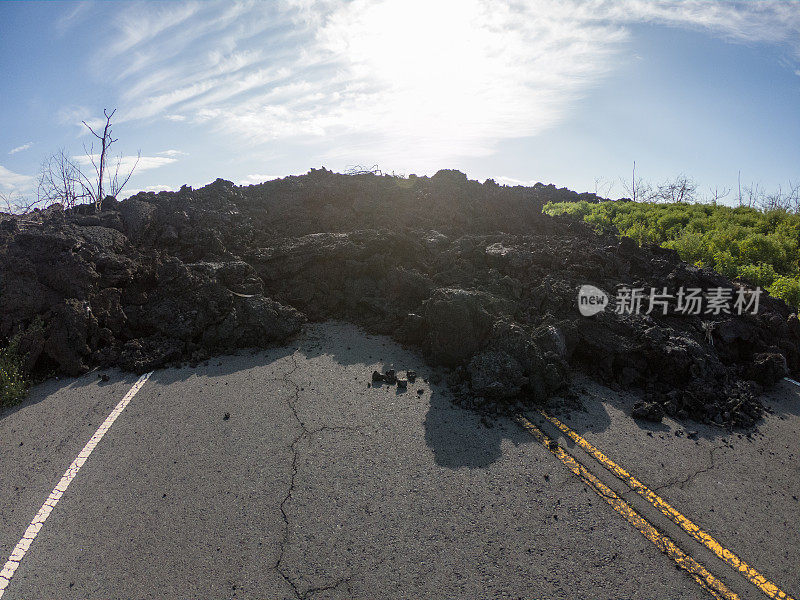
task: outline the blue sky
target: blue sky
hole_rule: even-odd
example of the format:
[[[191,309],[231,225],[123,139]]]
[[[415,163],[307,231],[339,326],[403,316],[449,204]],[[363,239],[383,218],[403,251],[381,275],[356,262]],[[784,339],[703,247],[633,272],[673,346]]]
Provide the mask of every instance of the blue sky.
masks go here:
[[[353,165],[378,165],[384,172],[430,174],[441,168],[458,168],[477,180],[492,178],[505,184],[543,182],[620,197],[635,159],[639,176],[656,183],[683,173],[697,180],[703,193],[712,188],[735,188],[740,169],[743,184],[758,183],[770,191],[800,178],[800,2],[515,1],[437,0],[283,0],[271,2],[129,2],[0,3],[0,194],[33,196],[41,161],[61,148],[79,160],[91,139],[81,121],[96,124],[104,109],[117,108],[113,131],[119,142],[112,148],[128,166],[140,150],[142,157],[126,191],[176,189],[185,183],[197,187],[221,177],[240,183],[253,183],[322,166],[340,172]]]

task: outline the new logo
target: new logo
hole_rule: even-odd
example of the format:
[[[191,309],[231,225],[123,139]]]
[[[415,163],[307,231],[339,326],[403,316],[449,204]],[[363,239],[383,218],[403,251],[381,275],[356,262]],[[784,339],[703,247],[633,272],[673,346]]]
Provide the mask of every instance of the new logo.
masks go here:
[[[578,293],[578,309],[583,316],[591,316],[603,311],[609,302],[609,297],[603,290],[591,285],[582,285]]]

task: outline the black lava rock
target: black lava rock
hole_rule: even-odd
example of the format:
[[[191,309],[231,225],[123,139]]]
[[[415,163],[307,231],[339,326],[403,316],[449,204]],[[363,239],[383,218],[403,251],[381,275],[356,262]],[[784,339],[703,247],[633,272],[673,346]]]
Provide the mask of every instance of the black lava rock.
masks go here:
[[[639,401],[634,406],[631,414],[634,418],[654,422],[661,422],[665,414],[664,410],[661,405],[655,402],[647,401]]]

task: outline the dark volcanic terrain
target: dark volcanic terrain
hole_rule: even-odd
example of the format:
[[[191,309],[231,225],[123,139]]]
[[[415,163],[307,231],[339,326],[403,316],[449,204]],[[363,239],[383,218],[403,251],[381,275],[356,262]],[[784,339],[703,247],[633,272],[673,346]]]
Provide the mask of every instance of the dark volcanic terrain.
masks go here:
[[[58,206],[22,217],[3,215],[0,227],[0,338],[18,338],[30,372],[78,374],[94,366],[116,365],[139,372],[174,363],[202,361],[213,354],[280,343],[298,333],[304,320],[343,319],[421,349],[432,364],[447,366],[462,403],[490,412],[539,402],[568,390],[570,369],[581,369],[602,383],[642,390],[644,400],[637,413],[657,419],[663,414],[734,426],[750,426],[762,415],[758,395],[788,373],[800,373],[800,321],[783,302],[762,295],[758,315],[619,315],[610,309],[589,318],[579,315],[576,295],[581,284],[592,284],[612,295],[619,285],[644,288],[739,287],[720,275],[682,262],[676,253],[655,247],[640,248],[628,238],[597,234],[581,223],[540,214],[545,201],[580,199],[578,194],[551,186],[507,187],[470,181],[458,171],[441,171],[431,178],[335,174],[324,170],[243,188],[221,179],[199,190],[140,194],[120,203],[109,197],[97,211],[87,205],[64,211]]]

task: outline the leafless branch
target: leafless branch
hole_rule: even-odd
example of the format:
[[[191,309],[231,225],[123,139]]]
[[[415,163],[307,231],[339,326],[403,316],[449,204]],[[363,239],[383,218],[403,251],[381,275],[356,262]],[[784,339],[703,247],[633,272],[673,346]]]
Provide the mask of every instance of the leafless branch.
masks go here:
[[[117,109],[110,112],[103,110],[106,121],[101,134],[83,120],[83,124],[100,143],[100,155],[94,154],[94,140],[88,148],[84,143],[84,151],[94,170],[94,177],[90,178],[70,156],[62,149],[43,163],[39,179],[38,202],[47,204],[60,203],[67,209],[80,203],[92,202],[97,208],[105,196],[106,189],[115,198],[129,181],[141,158],[141,152],[138,153],[135,165],[125,174],[121,173],[123,157],[119,155],[112,174],[108,167],[109,148],[119,140],[112,136],[111,120]]]
[[[710,202],[715,205],[727,197],[731,191],[731,188],[724,188],[720,189],[716,187],[710,190],[709,197]]]
[[[136,160],[133,166],[122,181],[120,183],[120,170],[122,163],[122,156],[120,155],[117,160],[113,177],[110,179],[108,188],[111,196],[116,197],[120,194],[127,184],[141,159],[141,151],[138,151]]]
[[[657,199],[667,202],[680,203],[696,201],[696,196],[697,184],[685,175],[681,174],[672,181],[667,181],[658,186],[656,194]]]
[[[29,213],[41,202],[38,200],[31,200],[21,194],[13,192],[5,193],[0,192],[0,212],[17,215],[24,215]]]
[[[377,164],[376,164],[369,168],[359,165],[355,165],[347,167],[344,174],[351,175],[359,175],[366,174],[383,175]]]

